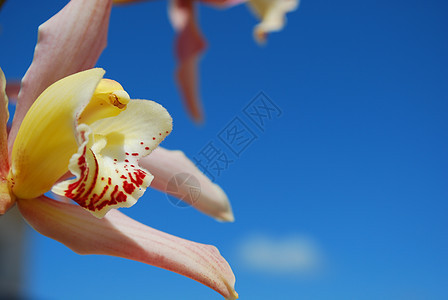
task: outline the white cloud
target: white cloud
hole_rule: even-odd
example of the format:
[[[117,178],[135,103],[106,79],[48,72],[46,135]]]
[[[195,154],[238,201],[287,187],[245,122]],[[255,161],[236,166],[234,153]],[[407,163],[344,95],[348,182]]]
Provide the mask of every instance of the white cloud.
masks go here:
[[[268,273],[276,275],[310,275],[316,273],[321,268],[322,262],[322,257],[321,252],[314,241],[308,237],[302,236],[296,234],[285,237],[273,237],[261,234],[246,237],[242,242],[238,250],[239,256],[244,266],[253,271]]]

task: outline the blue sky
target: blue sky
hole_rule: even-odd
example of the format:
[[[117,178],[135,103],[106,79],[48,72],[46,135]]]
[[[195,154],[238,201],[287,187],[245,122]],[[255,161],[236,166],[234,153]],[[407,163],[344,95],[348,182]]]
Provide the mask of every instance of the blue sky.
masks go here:
[[[186,116],[173,80],[173,31],[166,17],[166,1],[159,1],[114,8],[112,12],[108,46],[97,64],[107,70],[106,76],[120,82],[132,97],[156,100],[166,107],[174,118],[174,130],[162,146],[182,150],[192,158],[210,141],[219,143],[218,134],[237,116],[258,136],[216,180],[226,191],[232,202],[236,220],[233,224],[218,223],[191,208],[176,208],[160,192],[150,191],[127,214],[152,227],[195,241],[216,245],[232,266],[237,279],[236,288],[242,299],[446,299],[448,274],[448,191],[447,187],[448,89],[448,3],[444,1],[303,1],[298,10],[289,15],[284,31],[270,35],[266,46],[260,47],[252,40],[252,30],[257,21],[244,5],[226,10],[218,10],[205,6],[200,6],[200,24],[210,46],[201,61],[201,91],[206,113],[206,125],[197,128]],[[62,245],[30,230],[26,261],[26,294],[33,299],[222,299],[219,295],[200,284],[173,273],[122,259],[97,256],[78,256]],[[21,78],[31,62],[38,26],[61,8],[64,3],[56,1],[8,1],[0,14],[0,64],[8,78]],[[244,115],[243,109],[262,90],[282,111],[282,115],[266,122],[262,132]]]

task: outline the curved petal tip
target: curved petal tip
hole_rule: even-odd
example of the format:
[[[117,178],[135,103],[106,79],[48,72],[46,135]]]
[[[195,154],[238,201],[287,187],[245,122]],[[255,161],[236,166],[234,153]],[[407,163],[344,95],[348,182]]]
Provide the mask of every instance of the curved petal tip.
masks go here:
[[[182,200],[202,212],[220,221],[227,222],[234,222],[234,217],[229,199],[223,190],[216,184],[215,184],[200,171],[196,166],[182,151],[174,150],[169,150],[159,147],[148,156],[143,158],[139,162],[140,165],[148,170],[155,176],[151,186],[156,189],[169,194],[177,198]],[[170,189],[173,180],[185,182],[185,176],[193,178],[200,192],[196,198],[190,197],[190,186],[185,184],[176,184],[176,189]]]
[[[102,219],[95,218],[78,206],[59,202],[42,196],[36,199],[24,200],[19,200],[18,204],[20,211],[28,223],[41,233],[64,244],[76,252],[82,254],[96,254],[116,256],[141,262],[175,272],[195,280],[215,290],[227,299],[237,299],[238,295],[234,290],[235,277],[229,265],[214,246],[193,242],[167,234],[144,225],[124,215],[116,210],[112,210]]]

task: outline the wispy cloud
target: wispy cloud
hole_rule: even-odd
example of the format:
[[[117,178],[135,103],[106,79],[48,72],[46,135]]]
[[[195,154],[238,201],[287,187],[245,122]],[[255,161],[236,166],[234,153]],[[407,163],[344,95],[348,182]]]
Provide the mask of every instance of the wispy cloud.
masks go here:
[[[254,271],[267,273],[275,275],[312,275],[317,273],[322,266],[322,255],[320,249],[313,240],[305,236],[295,234],[284,237],[276,237],[263,234],[259,234],[246,237],[239,246],[238,251],[239,257],[243,265],[247,268]]]

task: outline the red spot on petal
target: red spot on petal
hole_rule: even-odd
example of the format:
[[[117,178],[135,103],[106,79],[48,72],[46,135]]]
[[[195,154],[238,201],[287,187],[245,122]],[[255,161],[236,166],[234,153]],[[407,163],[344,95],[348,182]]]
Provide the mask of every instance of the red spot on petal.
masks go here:
[[[153,137],[153,141],[154,140],[157,138]]]
[[[141,186],[143,182],[143,180],[146,176],[147,174],[143,171],[139,169],[138,169],[132,174],[136,177],[134,179],[131,173],[128,173],[129,177],[129,178],[131,181],[133,183],[138,186]]]
[[[127,160],[126,158],[125,162],[129,162],[128,158]]]
[[[127,200],[127,196],[122,192],[120,191],[117,196],[117,201],[120,202],[125,202]]]
[[[149,147],[145,147],[145,150],[149,150],[150,148]]]
[[[138,156],[140,154],[138,153],[132,153],[132,156]]]
[[[126,193],[131,194],[134,192],[135,188],[134,184],[130,183],[129,183],[126,181],[124,181],[123,184],[123,189],[124,189]]]

